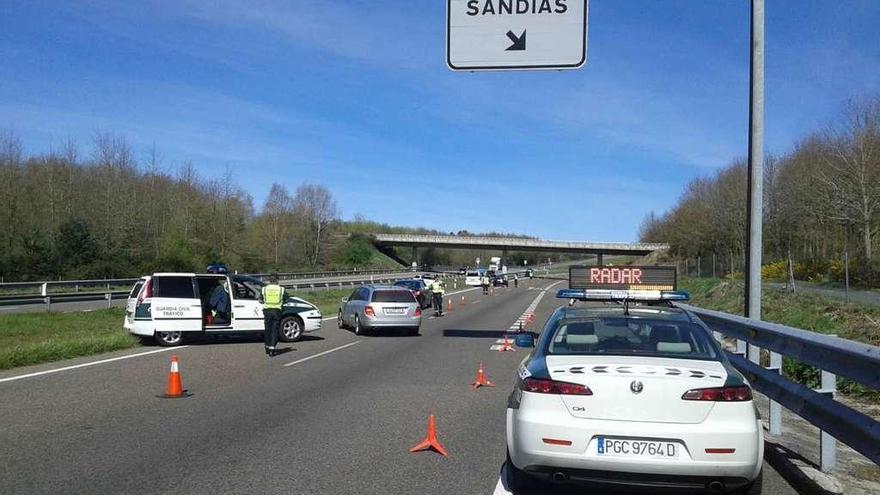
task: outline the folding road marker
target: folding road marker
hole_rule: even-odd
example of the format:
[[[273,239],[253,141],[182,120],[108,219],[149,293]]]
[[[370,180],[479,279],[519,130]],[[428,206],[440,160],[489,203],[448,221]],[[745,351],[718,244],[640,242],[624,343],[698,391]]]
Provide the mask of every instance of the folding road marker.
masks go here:
[[[472,384],[472,388],[476,389],[482,386],[489,387],[494,387],[495,385],[490,381],[487,378],[484,371],[483,363],[480,363],[474,382]]]
[[[427,450],[432,450],[444,456],[448,456],[448,454],[441,443],[439,441],[436,436],[435,416],[431,414],[428,421],[428,429],[426,438],[422,442],[410,449],[410,452],[415,452]]]
[[[507,335],[505,334],[503,342],[500,348],[499,348],[498,352],[505,352],[510,351],[514,352],[517,350],[513,347],[512,347],[511,343]]]

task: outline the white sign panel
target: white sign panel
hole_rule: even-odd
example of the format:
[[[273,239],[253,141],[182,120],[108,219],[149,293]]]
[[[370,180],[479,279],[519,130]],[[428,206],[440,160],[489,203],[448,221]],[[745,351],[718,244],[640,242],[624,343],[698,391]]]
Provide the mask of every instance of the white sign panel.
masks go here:
[[[587,38],[588,0],[447,0],[447,65],[454,70],[572,69],[581,67],[586,62]]]

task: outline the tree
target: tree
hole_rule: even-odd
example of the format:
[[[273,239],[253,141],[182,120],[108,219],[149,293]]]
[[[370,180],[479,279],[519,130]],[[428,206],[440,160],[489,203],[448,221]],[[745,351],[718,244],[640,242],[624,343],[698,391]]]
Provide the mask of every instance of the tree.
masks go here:
[[[60,265],[66,271],[74,270],[94,262],[98,257],[98,248],[87,223],[79,219],[73,219],[60,224],[56,242],[56,250]]]
[[[303,184],[297,188],[293,201],[295,214],[306,223],[312,235],[309,244],[313,247],[310,251],[310,263],[313,267],[319,263],[322,239],[327,229],[334,221],[338,220],[339,212],[336,203],[328,189],[323,186],[310,184]]]
[[[845,222],[850,222],[860,227],[865,258],[870,260],[873,254],[872,244],[877,213],[880,208],[880,97],[859,102],[852,101],[846,107],[844,117],[841,123],[827,132],[826,139],[827,152],[824,156],[826,168],[820,171],[820,176],[831,200],[831,218]]]

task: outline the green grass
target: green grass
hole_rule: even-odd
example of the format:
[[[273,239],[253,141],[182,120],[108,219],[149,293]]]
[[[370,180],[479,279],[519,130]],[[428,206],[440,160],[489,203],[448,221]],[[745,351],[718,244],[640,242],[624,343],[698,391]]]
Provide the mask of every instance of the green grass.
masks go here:
[[[803,292],[793,294],[782,289],[765,287],[762,293],[762,320],[825,334],[833,334],[846,339],[880,346],[880,306],[852,303]],[[739,315],[743,314],[743,282],[739,280],[683,278],[680,282],[680,288],[690,292],[692,305]],[[819,371],[785,357],[783,371],[786,376],[815,388],[819,382]],[[868,397],[875,401],[880,401],[880,392],[872,391],[861,385],[842,378],[839,383],[840,391]]]
[[[330,317],[336,315],[340,306],[342,298],[347,297],[353,292],[354,288],[345,288],[343,289],[331,289],[316,291],[302,291],[292,292],[291,295],[304,299],[312,304],[317,305],[324,317]]]
[[[7,369],[130,348],[138,345],[138,339],[128,334],[122,327],[124,311],[121,307],[88,312],[66,313],[33,313],[6,315],[0,316],[0,369]]]

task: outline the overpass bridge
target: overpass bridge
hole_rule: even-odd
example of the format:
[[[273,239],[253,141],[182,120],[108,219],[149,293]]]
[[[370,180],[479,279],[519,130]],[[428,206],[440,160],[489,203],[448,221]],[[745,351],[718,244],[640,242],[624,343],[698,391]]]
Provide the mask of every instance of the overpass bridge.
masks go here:
[[[441,248],[498,250],[505,253],[510,250],[597,255],[600,264],[603,255],[624,255],[643,256],[655,251],[669,249],[668,244],[650,243],[625,243],[574,241],[558,241],[527,238],[443,235],[397,234],[372,234],[375,243],[384,246],[398,246],[411,247],[415,250],[420,247],[432,247]]]

